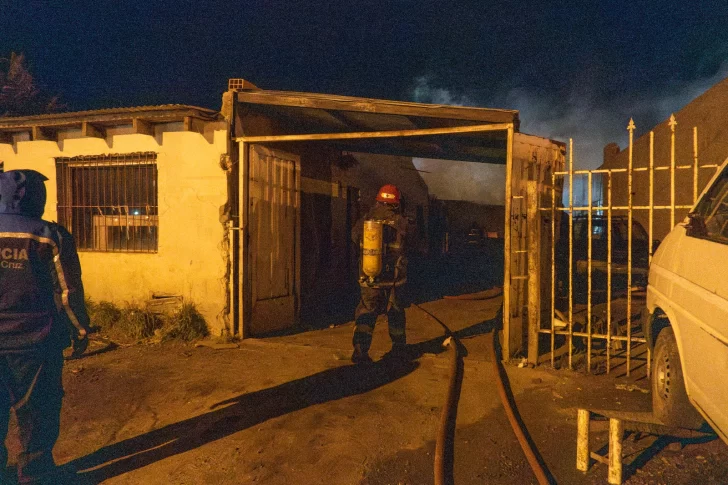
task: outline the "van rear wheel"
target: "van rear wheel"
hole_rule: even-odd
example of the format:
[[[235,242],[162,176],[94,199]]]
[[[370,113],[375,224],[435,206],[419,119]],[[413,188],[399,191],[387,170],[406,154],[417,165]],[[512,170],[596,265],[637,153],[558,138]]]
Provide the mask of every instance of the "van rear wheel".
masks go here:
[[[654,363],[651,376],[653,411],[654,416],[667,425],[693,429],[699,428],[703,423],[703,419],[690,402],[686,393],[685,386],[678,349],[672,327],[666,327],[660,332],[655,345],[654,354]]]

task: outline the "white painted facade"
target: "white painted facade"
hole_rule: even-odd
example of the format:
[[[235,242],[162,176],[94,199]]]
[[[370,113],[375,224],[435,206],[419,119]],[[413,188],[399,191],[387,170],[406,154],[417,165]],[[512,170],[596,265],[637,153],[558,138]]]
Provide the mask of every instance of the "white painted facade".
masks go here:
[[[48,197],[44,219],[58,220],[57,205],[56,158],[149,152],[157,153],[158,187],[158,251],[145,253],[79,251],[86,294],[96,301],[141,302],[150,299],[153,294],[179,295],[195,303],[207,322],[213,335],[220,335],[225,326],[222,315],[226,300],[225,275],[228,256],[224,239],[226,229],[219,221],[219,209],[227,200],[226,174],[220,165],[220,157],[227,152],[227,131],[223,129],[212,132],[212,143],[200,133],[182,130],[182,123],[157,124],[153,135],[131,133],[131,127],[116,127],[108,130],[105,138],[85,137],[72,131],[58,132],[58,141],[14,139],[12,143],[0,143],[0,157],[6,170],[27,168],[39,171],[47,177]]]

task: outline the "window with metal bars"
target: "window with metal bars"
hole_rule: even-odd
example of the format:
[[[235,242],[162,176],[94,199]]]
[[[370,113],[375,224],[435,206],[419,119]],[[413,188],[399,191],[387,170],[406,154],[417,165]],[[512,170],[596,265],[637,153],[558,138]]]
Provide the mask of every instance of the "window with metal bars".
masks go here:
[[[58,212],[59,222],[71,231],[79,251],[124,252],[156,252],[158,248],[158,197],[156,152],[140,152],[131,154],[87,156],[56,158],[58,193]]]

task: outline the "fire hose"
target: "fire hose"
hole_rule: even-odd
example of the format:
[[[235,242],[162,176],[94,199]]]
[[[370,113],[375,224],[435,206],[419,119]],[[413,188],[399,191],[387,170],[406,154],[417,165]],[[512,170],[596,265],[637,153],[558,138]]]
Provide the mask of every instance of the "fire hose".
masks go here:
[[[450,375],[446,397],[441,413],[436,443],[434,461],[434,485],[453,485],[454,439],[457,410],[463,375],[463,366],[462,357],[459,351],[460,343],[450,329],[439,319],[417,304],[412,304],[444,328],[446,338],[442,345],[449,348],[450,354]],[[506,373],[501,362],[499,346],[497,342],[499,332],[493,331],[494,337],[490,347],[493,357],[499,395],[510,424],[527,459],[540,485],[546,485],[556,483],[547,469],[535,446],[529,436],[524,424],[519,415],[509,387]]]
[[[463,367],[462,358],[459,352],[459,343],[450,330],[442,321],[420,306],[413,303],[412,305],[420,310],[444,328],[446,337],[443,343],[443,347],[448,347],[450,354],[450,374],[445,401],[441,412],[439,426],[436,441],[434,461],[434,485],[453,485],[454,439],[457,410],[463,374]]]
[[[501,360],[500,346],[498,342],[498,332],[494,331],[490,349],[492,353],[494,369],[498,377],[497,381],[498,391],[505,413],[523,451],[525,456],[535,475],[540,485],[548,485],[555,482],[545,465],[535,445],[532,441],[516,407],[512,394],[508,381],[507,375]]]
[[[439,427],[436,442],[434,461],[434,485],[452,485],[454,481],[453,474],[454,442],[455,424],[462,377],[462,364],[458,349],[459,344],[451,335],[443,342],[443,346],[449,347],[450,355],[450,375],[446,397],[441,413]]]

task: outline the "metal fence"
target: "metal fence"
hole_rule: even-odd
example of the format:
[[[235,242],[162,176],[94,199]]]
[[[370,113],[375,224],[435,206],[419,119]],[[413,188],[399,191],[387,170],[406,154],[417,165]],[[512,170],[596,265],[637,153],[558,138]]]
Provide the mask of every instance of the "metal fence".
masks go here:
[[[669,229],[676,224],[676,212],[692,208],[698,197],[701,170],[715,170],[717,165],[699,165],[697,128],[693,128],[692,163],[677,165],[675,153],[675,117],[670,117],[670,149],[669,164],[657,166],[655,162],[654,132],[649,133],[649,163],[639,167],[634,166],[633,153],[635,124],[631,119],[628,126],[629,138],[627,167],[590,170],[574,170],[573,141],[570,140],[568,170],[553,172],[552,177],[550,207],[538,207],[544,220],[550,221],[553,238],[551,246],[551,269],[550,328],[539,328],[538,333],[548,335],[551,366],[555,365],[557,356],[568,358],[568,368],[574,368],[574,355],[581,354],[587,372],[594,372],[593,359],[602,359],[607,374],[623,362],[627,376],[634,370],[635,346],[647,342],[639,327],[639,309],[644,303],[647,270],[657,243],[654,228],[658,214],[669,214]],[[679,201],[676,195],[676,176],[679,172],[693,179],[688,201]],[[574,196],[575,183],[580,177],[586,180],[586,199],[579,202]],[[568,199],[562,204],[555,190],[560,186],[559,178],[568,183]],[[638,194],[648,200],[635,201],[635,177],[645,177],[638,180],[640,187],[648,189]],[[656,185],[654,177],[662,172],[669,174],[669,182]],[[648,349],[639,349],[646,354],[645,363],[648,376],[651,357]],[[647,228],[643,229],[637,218],[646,222]],[[656,203],[656,189],[662,202]],[[594,186],[602,188],[595,194]]]

